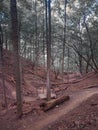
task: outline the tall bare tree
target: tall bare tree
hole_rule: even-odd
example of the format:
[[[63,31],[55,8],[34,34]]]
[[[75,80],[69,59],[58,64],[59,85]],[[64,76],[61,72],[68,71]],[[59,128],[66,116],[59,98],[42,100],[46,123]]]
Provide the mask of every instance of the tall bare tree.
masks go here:
[[[64,63],[65,53],[65,49],[66,37],[66,12],[67,0],[65,0],[64,9],[64,33],[63,44],[63,48],[62,61],[62,79],[63,81],[64,68]]]
[[[2,88],[3,94],[2,92],[3,96],[3,104],[7,109],[7,104],[6,91],[5,81],[4,76],[4,67],[3,54],[3,33],[1,25],[1,22],[0,25],[0,62],[1,74],[2,78],[1,76],[2,80]]]
[[[46,35],[47,49],[47,99],[50,100],[51,96],[51,88],[50,85],[51,87],[50,82],[50,76],[51,62],[51,0],[48,0],[48,3],[47,0],[45,0],[46,8]]]
[[[14,53],[15,58],[14,56],[14,58],[15,62],[14,60],[15,73],[16,87],[16,92],[17,106],[17,114],[19,118],[22,116],[22,97],[21,93],[22,95],[21,88],[21,82],[20,67],[20,63],[19,48],[19,29],[18,24],[17,11],[16,0],[10,0],[10,7],[11,11],[10,9],[11,13],[10,11],[11,15],[12,30],[12,41]]]

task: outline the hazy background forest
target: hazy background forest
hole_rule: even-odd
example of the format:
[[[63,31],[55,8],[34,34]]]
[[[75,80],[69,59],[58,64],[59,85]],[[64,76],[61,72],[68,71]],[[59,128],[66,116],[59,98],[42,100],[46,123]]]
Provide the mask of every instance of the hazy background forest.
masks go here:
[[[81,73],[86,73],[89,71],[98,69],[98,52],[97,54],[98,48],[98,4],[97,0],[68,0],[66,4],[66,13],[65,10],[65,1],[63,0],[52,0],[51,3],[51,69],[58,72],[58,71],[62,72],[62,62],[64,65],[64,71],[77,71]],[[46,33],[47,29],[46,28],[45,5],[45,1],[41,0],[27,0],[29,1],[24,0],[20,0],[17,4],[18,14],[19,27],[20,55],[33,61],[33,62],[36,67],[36,64],[42,65],[46,66],[47,54],[46,50],[47,52],[46,45],[47,47]],[[4,48],[11,50],[12,50],[11,37],[11,28],[10,7],[9,3],[10,4],[9,0],[1,0],[0,9],[0,23],[2,27],[4,40]],[[65,18],[66,16],[66,20],[65,22]],[[63,58],[63,54],[64,52],[64,56]]]

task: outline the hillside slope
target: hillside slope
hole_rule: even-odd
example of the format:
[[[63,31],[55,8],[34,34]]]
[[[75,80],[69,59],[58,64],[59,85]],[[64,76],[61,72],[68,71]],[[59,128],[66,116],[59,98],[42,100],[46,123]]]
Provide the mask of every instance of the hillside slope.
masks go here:
[[[34,67],[34,65],[32,62],[21,57],[21,61],[23,72],[22,70],[22,75],[23,101],[24,99],[23,106],[23,110],[24,114],[22,119],[20,120],[16,120],[16,101],[14,71],[14,60],[13,53],[9,51],[5,50],[4,53],[4,68],[5,84],[7,93],[8,109],[9,110],[4,110],[1,105],[0,114],[0,128],[2,128],[2,130],[8,129],[9,130],[34,130],[32,129],[37,130],[40,128],[47,130],[51,129],[52,130],[77,130],[85,128],[84,130],[89,130],[90,128],[94,129],[94,125],[98,125],[97,120],[97,104],[98,90],[98,74],[94,72],[91,72],[83,76],[78,73],[74,73],[64,74],[64,80],[62,83],[62,77],[60,73],[57,80],[56,78],[55,80],[55,74],[52,70],[51,73],[51,83],[53,91],[56,93],[57,97],[61,96],[62,94],[66,94],[70,96],[70,100],[69,101],[57,106],[53,109],[47,112],[46,113],[40,110],[39,105],[43,100],[39,99],[38,98],[38,93],[41,92],[43,93],[43,88],[45,91],[46,87],[46,68],[39,66]],[[0,103],[2,100],[2,77],[0,77]],[[87,119],[86,120],[85,114],[88,110],[89,109],[90,110],[88,114],[87,112],[87,117],[92,117]],[[95,117],[91,116],[93,112],[94,110],[96,115]],[[95,124],[91,122],[93,121],[91,120],[95,120],[96,118]],[[78,124],[77,122],[78,116],[79,117]],[[88,120],[90,123],[86,124]],[[93,103],[90,102],[91,98]],[[79,119],[82,118],[82,120]]]

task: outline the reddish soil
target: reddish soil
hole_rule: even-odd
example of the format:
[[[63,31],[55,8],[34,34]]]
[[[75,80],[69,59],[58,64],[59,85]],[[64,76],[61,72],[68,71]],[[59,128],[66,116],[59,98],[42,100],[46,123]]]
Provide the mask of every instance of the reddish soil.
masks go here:
[[[65,74],[64,79],[63,83],[59,74],[58,79],[55,79],[55,73],[51,71],[51,80],[53,92],[56,93],[57,97],[61,96],[62,94],[66,94],[70,96],[70,100],[61,104],[46,112],[44,112],[40,109],[39,104],[44,101],[40,99],[38,99],[38,89],[42,89],[46,87],[46,69],[40,66],[36,66],[34,69],[34,64],[30,61],[23,58],[21,58],[22,65],[23,71],[22,83],[23,93],[23,99],[24,101],[23,106],[23,110],[24,114],[22,118],[23,119],[17,119],[16,106],[15,102],[16,102],[15,86],[14,71],[14,59],[11,52],[7,51],[4,51],[4,71],[6,90],[7,94],[8,108],[7,110],[4,109],[1,104],[2,100],[2,91],[0,91],[0,130],[98,130],[98,93],[98,79],[98,74],[94,72],[91,72],[83,76],[82,76],[78,73],[70,73],[69,75]],[[2,90],[2,80],[0,77],[0,90]]]
[[[95,94],[89,98],[85,101],[83,102],[76,108],[67,114],[58,119],[55,123],[43,129],[44,130],[98,130],[98,94]]]

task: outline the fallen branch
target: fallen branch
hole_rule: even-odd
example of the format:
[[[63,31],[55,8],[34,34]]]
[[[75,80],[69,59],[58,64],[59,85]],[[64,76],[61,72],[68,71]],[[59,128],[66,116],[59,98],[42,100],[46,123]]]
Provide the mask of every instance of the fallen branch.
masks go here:
[[[85,89],[96,88],[98,88],[98,85],[96,84],[92,85],[90,85],[84,88]]]
[[[42,103],[40,105],[41,108],[44,112],[49,110],[57,105],[58,105],[64,102],[65,101],[69,100],[69,96],[64,95],[56,99],[54,99],[50,101]]]

